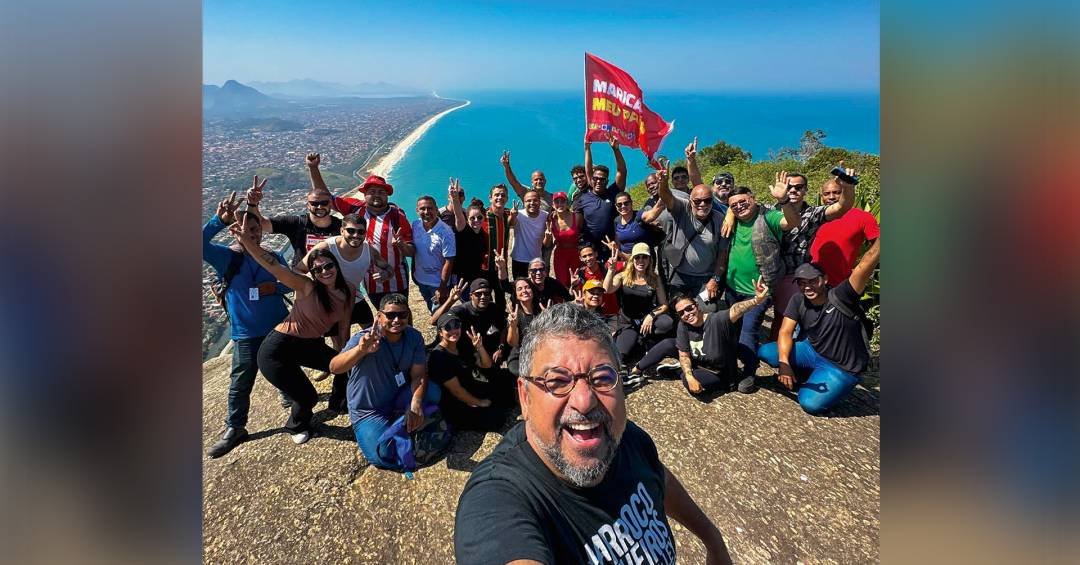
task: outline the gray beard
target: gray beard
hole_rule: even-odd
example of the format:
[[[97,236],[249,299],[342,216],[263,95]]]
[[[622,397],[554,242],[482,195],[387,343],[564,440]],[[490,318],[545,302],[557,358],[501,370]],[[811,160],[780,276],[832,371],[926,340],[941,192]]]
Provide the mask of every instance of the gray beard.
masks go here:
[[[610,422],[602,425],[603,433],[608,440],[596,455],[598,460],[594,465],[574,466],[565,459],[561,449],[562,433],[560,429],[554,443],[550,445],[543,442],[532,427],[531,421],[526,423],[537,443],[551,462],[567,481],[578,488],[592,487],[599,483],[605,475],[616,452],[621,439],[612,438],[609,431]]]

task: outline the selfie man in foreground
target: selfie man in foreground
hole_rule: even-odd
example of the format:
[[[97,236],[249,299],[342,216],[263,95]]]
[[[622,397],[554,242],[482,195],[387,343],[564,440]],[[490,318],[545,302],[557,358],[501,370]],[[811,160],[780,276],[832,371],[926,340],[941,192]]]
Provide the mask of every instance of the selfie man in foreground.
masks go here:
[[[709,563],[731,563],[722,535],[692,499],[677,478],[660,462],[653,440],[627,418],[617,351],[608,326],[600,317],[575,304],[564,303],[547,308],[533,322],[521,347],[518,392],[524,422],[509,430],[492,454],[477,466],[460,497],[455,523],[455,555],[459,563],[587,563],[632,561],[666,564],[675,562],[675,542],[668,520],[669,515],[704,542]]]

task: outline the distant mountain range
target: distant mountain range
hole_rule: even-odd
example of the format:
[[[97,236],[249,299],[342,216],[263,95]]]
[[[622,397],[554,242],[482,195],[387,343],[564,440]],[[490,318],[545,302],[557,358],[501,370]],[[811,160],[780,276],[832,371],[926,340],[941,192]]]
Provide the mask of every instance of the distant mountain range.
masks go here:
[[[273,98],[249,86],[244,85],[234,80],[228,80],[222,86],[210,85],[203,85],[203,111],[211,113],[226,113],[236,111],[264,110],[282,108],[290,106],[289,102]]]
[[[334,82],[320,81],[309,79],[295,79],[284,82],[267,82],[251,81],[249,85],[271,96],[301,98],[324,97],[359,96],[371,97],[378,96],[384,96],[423,95],[428,93],[412,87],[405,87],[384,82],[362,83],[349,85]]]

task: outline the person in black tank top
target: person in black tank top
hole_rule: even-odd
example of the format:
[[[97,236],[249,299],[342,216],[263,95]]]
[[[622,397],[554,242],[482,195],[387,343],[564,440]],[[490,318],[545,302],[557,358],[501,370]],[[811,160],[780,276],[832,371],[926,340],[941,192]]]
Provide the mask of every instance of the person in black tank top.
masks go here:
[[[649,248],[646,243],[636,243],[632,249],[630,259],[622,272],[615,274],[614,259],[609,260],[609,268],[604,281],[605,293],[616,293],[619,299],[620,307],[615,337],[616,344],[625,367],[633,365],[630,361],[631,356],[637,356],[661,340],[673,334],[675,322],[667,312],[667,296],[662,282],[655,272]],[[625,384],[632,387],[642,384],[644,380],[641,372],[632,370]]]

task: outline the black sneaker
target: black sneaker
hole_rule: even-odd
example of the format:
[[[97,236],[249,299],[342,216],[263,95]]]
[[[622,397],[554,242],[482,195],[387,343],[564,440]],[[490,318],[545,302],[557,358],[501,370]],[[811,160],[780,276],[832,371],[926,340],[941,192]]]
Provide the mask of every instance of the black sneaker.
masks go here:
[[[291,401],[288,397],[282,396],[280,401],[280,405],[284,408],[288,409],[291,408]]]
[[[755,377],[753,375],[742,378],[738,383],[737,388],[738,392],[745,394],[749,394],[755,392],[758,388],[755,381]]]
[[[681,370],[681,365],[677,363],[669,363],[671,362],[658,365],[655,369],[656,374],[658,378],[673,380],[677,380],[680,378]]]
[[[217,458],[226,454],[238,445],[248,438],[248,433],[244,427],[239,428],[229,427],[218,441],[212,446],[208,452],[209,458]]]
[[[646,378],[644,374],[639,372],[630,372],[625,378],[623,383],[624,385],[624,390],[629,391],[635,390],[645,384]]]

